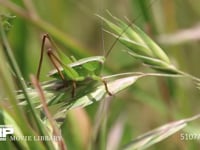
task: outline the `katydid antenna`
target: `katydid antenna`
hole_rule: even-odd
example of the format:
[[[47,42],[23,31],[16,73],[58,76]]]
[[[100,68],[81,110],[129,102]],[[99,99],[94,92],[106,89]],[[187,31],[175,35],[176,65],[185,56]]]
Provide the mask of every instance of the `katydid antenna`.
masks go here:
[[[113,48],[120,38],[127,30],[128,28],[132,26],[132,25],[142,14],[143,13],[139,13],[136,18],[132,21],[130,21],[130,22],[126,28],[121,32],[112,44],[107,52],[105,56],[105,58],[107,58],[111,52]],[[154,3],[155,2],[158,0],[154,0],[152,1],[151,2],[148,6],[147,9],[151,8],[151,7]]]

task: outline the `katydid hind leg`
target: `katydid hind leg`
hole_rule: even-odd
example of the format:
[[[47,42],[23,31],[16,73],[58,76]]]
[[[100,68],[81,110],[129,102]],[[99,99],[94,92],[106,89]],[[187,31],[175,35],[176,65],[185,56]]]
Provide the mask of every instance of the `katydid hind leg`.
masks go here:
[[[64,86],[67,86],[68,83],[66,81],[64,76],[62,72],[59,68],[59,65],[62,66],[64,65],[60,59],[54,54],[52,49],[50,48],[48,48],[46,52],[48,57],[53,65],[56,69],[60,77],[63,81],[64,85],[65,84]],[[41,52],[39,63],[38,69],[37,72],[37,78],[39,81],[39,78],[41,70],[43,58],[44,57],[45,45],[46,39],[48,39],[52,45],[52,46],[56,48],[53,42],[48,34],[44,34],[42,41]],[[76,83],[74,80],[72,83],[72,90],[71,92],[73,98],[75,95],[76,87]]]
[[[66,87],[67,85],[67,83],[64,76],[62,72],[59,68],[58,64],[57,64],[58,62],[61,66],[62,64],[62,63],[58,57],[51,51],[53,50],[49,48],[47,51],[47,54],[50,60],[58,72],[59,75],[63,81]],[[72,91],[71,92],[72,98],[75,97],[76,87],[76,82],[74,81],[72,81]]]
[[[48,34],[44,34],[42,40],[41,52],[40,57],[39,63],[37,71],[37,76],[36,74],[37,80],[39,80],[41,69],[43,60],[44,52],[45,41],[46,41]]]
[[[59,67],[55,61],[56,60],[61,66],[62,64],[62,63],[57,56],[53,53],[51,49],[48,49],[47,53],[49,57],[49,58],[54,66],[58,72],[58,73],[63,81],[66,87],[67,85],[67,83],[62,72],[59,68]],[[71,95],[73,99],[75,97],[76,89],[76,81],[72,81],[72,88]]]
[[[62,64],[58,57],[52,52],[52,49],[48,49],[47,52],[47,54],[50,60],[58,72],[59,75],[63,81],[65,80],[64,76],[62,72],[59,68],[59,67],[56,62],[56,61],[61,65]]]
[[[52,46],[56,49],[56,47],[53,41],[48,34],[44,34],[42,39],[42,43],[40,57],[38,68],[37,73],[37,78],[39,81],[40,75],[40,74],[42,66],[43,59],[44,55],[45,47],[46,40],[48,39]],[[53,54],[52,50],[48,49],[47,52],[48,55],[51,61],[55,67],[58,71],[60,76],[61,76],[62,79],[64,79],[64,77],[65,76],[61,75],[61,71],[59,71],[57,64],[55,62],[52,57],[54,57],[58,63],[59,62],[61,64],[62,64],[60,60],[56,57],[57,56]]]

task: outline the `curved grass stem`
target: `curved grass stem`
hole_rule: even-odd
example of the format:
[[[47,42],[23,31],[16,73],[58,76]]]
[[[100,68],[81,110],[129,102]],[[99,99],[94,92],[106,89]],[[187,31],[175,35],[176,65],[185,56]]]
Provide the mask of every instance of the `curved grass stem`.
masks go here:
[[[177,70],[177,74],[178,72],[179,74],[189,78],[193,80],[198,82],[199,83],[200,82],[200,78],[199,78],[187,73],[180,70]]]

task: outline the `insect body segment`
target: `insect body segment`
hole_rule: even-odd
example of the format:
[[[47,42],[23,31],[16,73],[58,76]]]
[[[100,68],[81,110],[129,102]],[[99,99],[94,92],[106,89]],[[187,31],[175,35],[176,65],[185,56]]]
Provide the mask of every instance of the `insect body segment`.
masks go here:
[[[65,79],[68,80],[82,81],[83,80],[86,78],[94,76],[99,76],[101,72],[104,61],[104,57],[102,56],[94,56],[92,57],[84,58],[72,63],[68,64],[67,67],[72,69],[77,72],[78,76],[76,77],[71,78],[67,73],[66,65],[62,66],[64,67],[59,67],[59,69],[62,73],[63,74]],[[50,71],[49,74],[50,77],[59,78],[59,73],[57,69]]]

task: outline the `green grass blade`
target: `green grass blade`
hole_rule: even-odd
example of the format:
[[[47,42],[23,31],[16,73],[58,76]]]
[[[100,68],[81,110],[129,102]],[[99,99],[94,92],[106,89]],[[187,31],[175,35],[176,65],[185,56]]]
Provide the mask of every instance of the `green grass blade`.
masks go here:
[[[123,45],[127,47],[131,50],[138,54],[139,54],[147,56],[153,56],[151,50],[145,45],[141,43],[139,43],[130,39],[127,37],[120,37],[119,40]],[[115,34],[105,30],[106,32],[113,36],[117,38],[118,36]]]
[[[13,71],[15,74],[18,80],[20,85],[22,88],[23,93],[29,108],[32,113],[31,113],[39,130],[41,135],[45,135],[46,130],[42,125],[41,121],[37,115],[35,110],[32,105],[31,101],[28,95],[27,88],[27,86],[22,77],[21,73],[19,69],[16,61],[13,55],[12,51],[6,37],[6,35],[1,23],[0,29],[1,37],[1,39],[8,57],[9,62],[13,69]],[[23,134],[26,135],[34,135],[33,131],[29,129],[31,128],[30,127],[26,121],[24,114],[23,115],[18,105],[15,97],[15,94],[12,92],[15,91],[10,89],[10,85],[7,85],[8,91],[13,91],[9,93],[9,99],[14,109],[14,110],[18,117],[16,119],[17,125],[21,127],[20,128],[24,127],[23,130]],[[0,73],[2,70],[2,77],[4,81],[5,79],[5,85],[9,83],[9,84],[13,84],[9,82],[13,81],[12,80],[8,81],[9,78],[5,74],[2,68],[0,68]],[[28,141],[28,145],[31,147],[39,148],[43,149],[42,144],[37,144],[34,142]],[[52,145],[49,141],[45,141],[46,146],[50,148],[48,149],[51,149]],[[23,126],[25,125],[26,127]],[[5,67],[4,65],[3,67]]]
[[[141,60],[146,64],[150,65],[152,68],[157,69],[157,68],[165,70],[171,70],[171,72],[176,72],[176,68],[175,70],[174,66],[170,65],[165,62],[161,60],[156,58],[148,57],[136,54],[130,51],[128,51],[128,55],[129,54],[134,57],[140,60]]]
[[[143,43],[144,44],[145,43],[141,37],[133,30],[124,22],[118,18],[114,16],[108,11],[107,11],[110,16],[118,23],[121,29],[125,30],[127,31],[124,31],[126,36],[130,39],[135,39],[133,40],[139,43]],[[119,33],[118,32],[119,35],[118,36],[121,34]]]
[[[170,63],[170,61],[168,57],[162,49],[149,37],[138,27],[136,25],[132,25],[134,31],[136,31],[141,37],[145,42],[151,50],[154,55],[158,58],[166,62],[166,63]]]

